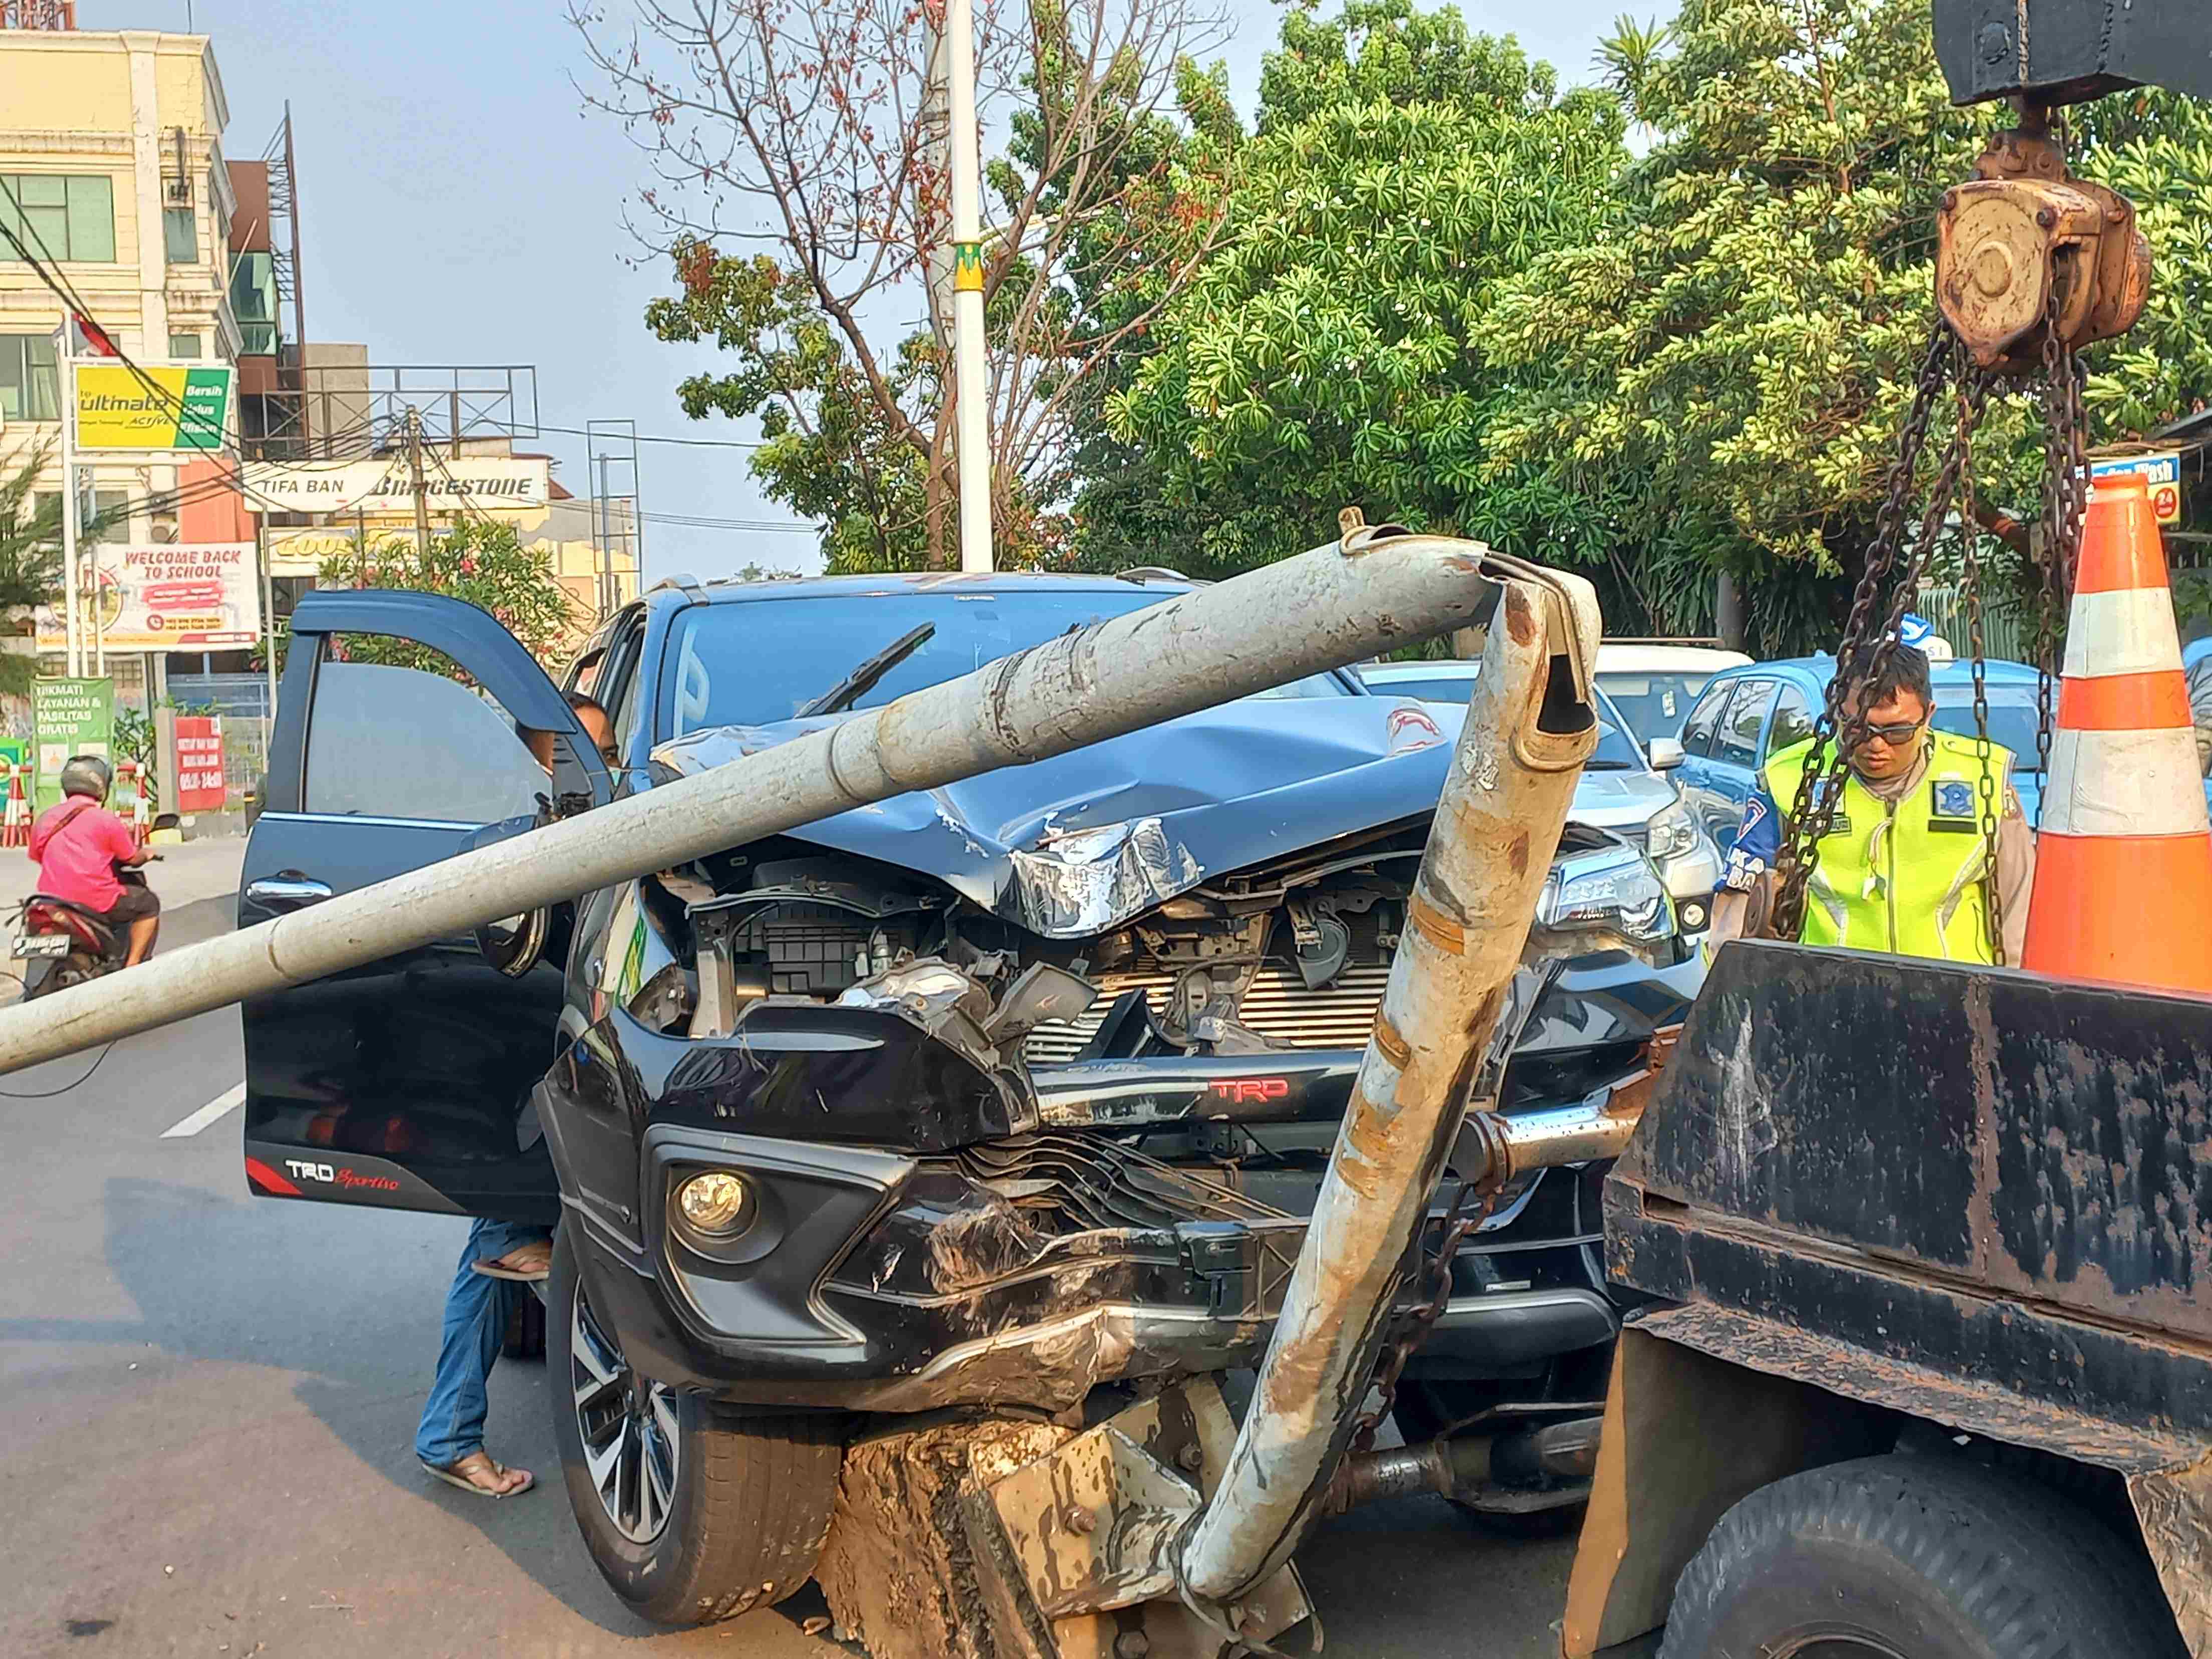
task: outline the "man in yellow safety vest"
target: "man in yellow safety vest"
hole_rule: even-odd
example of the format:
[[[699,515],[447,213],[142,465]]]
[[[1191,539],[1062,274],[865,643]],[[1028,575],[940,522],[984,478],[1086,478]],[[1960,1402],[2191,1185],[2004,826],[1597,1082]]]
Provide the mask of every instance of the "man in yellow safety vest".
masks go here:
[[[2009,780],[2013,756],[1994,744],[1984,763],[1973,738],[1932,729],[1933,695],[1926,656],[1900,643],[1864,694],[1868,733],[1849,758],[1839,799],[1807,886],[1800,939],[1805,942],[1987,964],[1995,959],[1984,876],[1983,776],[1985,765],[1993,785],[1996,815],[1996,886],[2005,961],[2017,963],[2024,939],[2034,857],[2033,836]],[[1811,738],[1771,756],[1746,806],[1716,897],[1710,945],[1763,932],[1772,902],[1779,851],[1790,828],[1781,803],[1795,804],[1804,768],[1817,762]]]

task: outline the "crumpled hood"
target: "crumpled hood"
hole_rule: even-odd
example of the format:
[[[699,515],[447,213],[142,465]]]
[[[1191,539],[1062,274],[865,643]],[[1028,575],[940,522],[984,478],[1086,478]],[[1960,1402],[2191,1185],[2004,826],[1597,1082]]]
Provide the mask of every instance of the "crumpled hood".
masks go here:
[[[978,905],[1048,939],[1077,939],[1110,930],[1206,880],[1340,836],[1415,817],[1435,809],[1463,711],[1401,698],[1349,696],[1311,699],[1250,699],[1224,705],[1037,763],[1003,769],[937,790],[903,795],[799,827],[793,837],[936,877]],[[841,722],[844,715],[699,732],[660,745],[652,757],[659,775],[688,775]]]

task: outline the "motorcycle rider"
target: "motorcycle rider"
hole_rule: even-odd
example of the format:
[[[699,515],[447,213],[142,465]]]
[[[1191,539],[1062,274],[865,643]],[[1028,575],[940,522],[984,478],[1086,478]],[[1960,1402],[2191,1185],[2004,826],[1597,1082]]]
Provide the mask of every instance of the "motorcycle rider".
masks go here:
[[[32,827],[27,852],[41,867],[39,892],[95,915],[117,933],[127,933],[126,967],[138,964],[150,953],[159,933],[160,902],[149,887],[119,881],[117,866],[141,867],[155,854],[137,846],[128,825],[104,805],[113,775],[107,762],[99,756],[76,755],[66,761],[59,777],[64,799],[40,815]]]

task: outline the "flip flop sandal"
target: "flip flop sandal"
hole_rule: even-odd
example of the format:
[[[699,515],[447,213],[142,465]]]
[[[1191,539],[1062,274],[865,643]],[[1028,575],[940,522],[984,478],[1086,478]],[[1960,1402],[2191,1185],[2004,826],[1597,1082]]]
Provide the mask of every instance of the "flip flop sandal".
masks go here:
[[[493,1491],[477,1484],[458,1470],[479,1458],[495,1478],[504,1477],[509,1471],[481,1451],[456,1461],[454,1464],[443,1468],[418,1459],[425,1473],[471,1495],[497,1499],[525,1493],[535,1488],[535,1477],[525,1470],[523,1484],[507,1491]]]
[[[532,1269],[520,1269],[503,1267],[493,1261],[480,1260],[471,1263],[471,1270],[479,1275],[496,1279],[522,1283],[542,1283],[550,1279],[550,1265]]]

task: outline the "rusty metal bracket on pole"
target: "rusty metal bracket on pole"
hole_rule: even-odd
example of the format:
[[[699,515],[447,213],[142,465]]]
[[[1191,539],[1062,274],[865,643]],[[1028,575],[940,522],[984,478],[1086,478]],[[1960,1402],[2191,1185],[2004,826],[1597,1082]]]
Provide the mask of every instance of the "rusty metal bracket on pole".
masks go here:
[[[1182,1593],[1236,1627],[1237,1602],[1285,1563],[1323,1504],[1355,1425],[1396,1291],[1519,961],[1582,765],[1597,740],[1589,679],[1601,632],[1598,606],[1586,581],[1492,557],[1509,579],[1489,629],[1483,663],[1409,904],[1408,923],[1251,1405],[1218,1488],[1181,1540],[1175,1576]],[[1510,1124],[1488,1120],[1493,1175],[1513,1142]],[[1589,1157],[1587,1136],[1564,1141]]]

